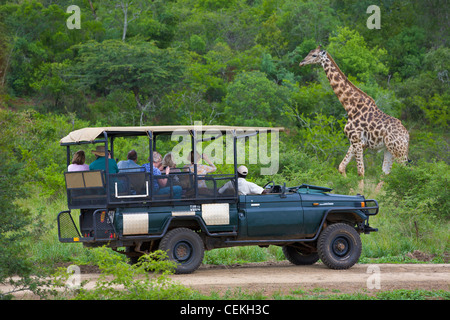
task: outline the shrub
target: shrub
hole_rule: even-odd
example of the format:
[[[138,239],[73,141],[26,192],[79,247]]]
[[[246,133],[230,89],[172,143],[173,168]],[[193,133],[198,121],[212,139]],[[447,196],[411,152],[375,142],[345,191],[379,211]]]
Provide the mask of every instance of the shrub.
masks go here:
[[[114,253],[105,247],[93,249],[93,256],[99,267],[102,272],[93,290],[81,288],[75,298],[78,300],[107,300],[111,299],[118,300],[153,300],[176,299],[186,299],[192,296],[194,292],[183,286],[172,282],[168,276],[172,273],[175,267],[174,263],[168,260],[165,252],[161,251],[157,251],[140,257],[138,263],[133,265],[128,264],[120,255]]]
[[[409,166],[396,166],[392,173],[386,177],[385,182],[386,200],[393,202],[400,208],[405,207],[414,211],[423,211],[424,214],[433,215],[438,218],[446,219],[450,218],[450,192],[448,188],[450,176],[448,164],[442,161],[436,162],[427,162],[419,160],[417,165]]]

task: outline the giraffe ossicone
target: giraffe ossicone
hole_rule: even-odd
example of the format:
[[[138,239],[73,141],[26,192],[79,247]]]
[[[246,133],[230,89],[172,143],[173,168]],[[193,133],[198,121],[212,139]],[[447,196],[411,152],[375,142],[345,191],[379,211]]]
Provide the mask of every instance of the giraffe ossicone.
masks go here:
[[[339,172],[345,175],[347,166],[352,159],[356,158],[358,175],[364,177],[364,170],[363,153],[365,149],[384,150],[384,159],[382,167],[384,174],[389,174],[391,170],[394,160],[403,163],[408,161],[409,139],[409,134],[406,128],[402,125],[401,121],[383,112],[377,107],[375,102],[371,97],[351,83],[337,65],[330,55],[319,46],[308,54],[299,65],[300,67],[310,64],[321,64],[333,90],[346,111],[348,115],[348,121],[344,128],[344,132],[351,143],[346,155],[339,166]]]

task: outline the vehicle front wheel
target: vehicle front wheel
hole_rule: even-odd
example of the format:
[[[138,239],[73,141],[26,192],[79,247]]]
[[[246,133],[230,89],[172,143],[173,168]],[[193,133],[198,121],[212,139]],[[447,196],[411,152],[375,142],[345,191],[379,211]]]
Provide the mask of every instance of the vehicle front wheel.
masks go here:
[[[362,249],[362,245],[360,237],[356,230],[351,226],[344,223],[337,223],[329,226],[320,234],[318,241],[318,253],[321,261],[331,269],[347,269],[353,266],[359,259]]]
[[[296,265],[311,265],[315,263],[319,260],[319,256],[316,252],[312,253],[302,253],[301,250],[293,246],[284,246],[283,245],[282,250],[287,260]]]
[[[162,239],[159,245],[159,249],[167,252],[169,259],[177,263],[175,273],[180,274],[185,274],[194,272],[201,264],[204,256],[204,245],[200,236],[192,230],[187,228],[177,228],[168,232]]]

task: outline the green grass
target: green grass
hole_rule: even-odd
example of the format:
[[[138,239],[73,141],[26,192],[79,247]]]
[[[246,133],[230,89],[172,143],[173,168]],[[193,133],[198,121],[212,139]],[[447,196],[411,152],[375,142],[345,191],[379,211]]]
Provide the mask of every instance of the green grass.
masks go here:
[[[292,290],[287,294],[277,292],[271,295],[266,295],[261,291],[250,291],[240,288],[228,289],[222,295],[214,291],[207,295],[203,295],[193,292],[192,299],[199,299],[228,300],[450,300],[450,292],[443,290],[424,290],[420,289],[412,290],[402,289],[387,291],[370,292],[366,290],[358,291],[354,293],[342,293],[338,290],[334,290],[318,287],[310,289],[305,289],[300,287]]]
[[[369,292],[365,290],[360,291],[350,294],[344,293],[340,293],[339,290],[332,290],[318,287],[311,289],[304,289],[300,288],[292,290],[289,294],[285,294],[275,293],[269,298],[277,300],[450,300],[450,292],[442,290],[421,290],[423,289],[411,290],[401,289],[397,290],[385,291]]]
[[[228,265],[238,263],[262,262],[269,261],[280,261],[285,259],[280,247],[272,246],[267,247],[269,248],[261,248],[257,246],[247,246],[243,247],[236,247],[220,249],[217,249],[205,252],[203,263],[207,264],[222,265]]]

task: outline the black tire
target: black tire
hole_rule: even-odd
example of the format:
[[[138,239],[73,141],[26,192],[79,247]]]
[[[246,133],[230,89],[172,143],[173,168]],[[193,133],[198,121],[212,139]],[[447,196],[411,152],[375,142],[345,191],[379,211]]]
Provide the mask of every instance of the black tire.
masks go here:
[[[180,274],[186,274],[191,273],[198,269],[203,260],[204,254],[204,245],[200,236],[195,232],[190,229],[184,228],[177,228],[168,232],[162,239],[159,245],[159,249],[167,252],[169,259],[177,263],[175,273]]]
[[[323,263],[331,269],[348,269],[358,262],[362,249],[362,245],[360,237],[356,230],[351,226],[344,223],[337,223],[329,226],[320,234],[318,241],[318,254]]]
[[[318,253],[311,253],[307,254],[300,252],[302,251],[297,248],[292,246],[284,246],[283,245],[282,250],[287,260],[296,265],[311,265],[317,262],[319,259]]]

